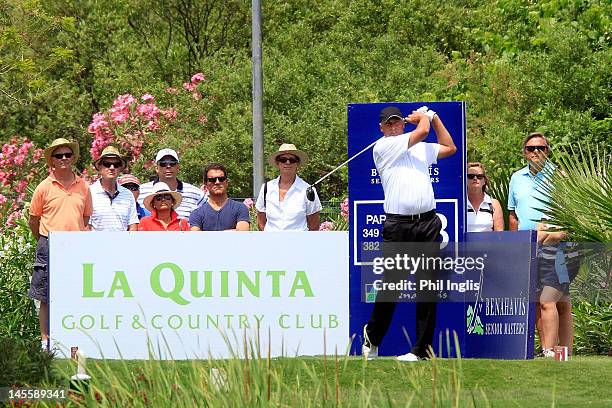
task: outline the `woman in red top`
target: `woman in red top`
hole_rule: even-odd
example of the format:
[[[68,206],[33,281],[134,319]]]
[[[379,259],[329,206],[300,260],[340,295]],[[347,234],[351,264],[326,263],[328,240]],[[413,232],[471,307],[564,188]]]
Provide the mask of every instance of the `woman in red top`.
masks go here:
[[[175,191],[171,191],[167,184],[163,182],[158,182],[154,185],[152,194],[148,196],[144,199],[144,206],[151,212],[150,216],[143,217],[140,221],[138,231],[190,231],[189,223],[184,219],[179,219],[175,208],[179,206],[182,200],[181,194]]]

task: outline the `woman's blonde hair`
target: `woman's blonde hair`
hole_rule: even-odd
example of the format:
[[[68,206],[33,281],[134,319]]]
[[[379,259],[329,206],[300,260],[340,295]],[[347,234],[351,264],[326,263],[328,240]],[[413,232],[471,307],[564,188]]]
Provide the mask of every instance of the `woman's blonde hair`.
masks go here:
[[[487,177],[485,168],[483,164],[479,162],[469,162],[467,165],[467,169],[474,168],[479,168],[482,170],[484,177],[485,175],[484,181],[485,179],[484,184],[482,188],[482,191],[486,193],[488,185],[488,177]]]

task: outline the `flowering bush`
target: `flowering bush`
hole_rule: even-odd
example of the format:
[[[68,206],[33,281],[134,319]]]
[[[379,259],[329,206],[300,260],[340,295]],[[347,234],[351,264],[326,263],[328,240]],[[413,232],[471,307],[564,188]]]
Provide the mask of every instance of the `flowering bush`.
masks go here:
[[[5,228],[11,228],[15,226],[15,220],[21,216],[21,208],[26,197],[27,191],[27,187],[33,182],[37,182],[40,174],[43,167],[39,164],[43,155],[43,150],[35,148],[33,144],[27,137],[20,142],[15,136],[10,142],[3,145],[0,155],[0,232]]]
[[[108,110],[94,114],[88,128],[88,132],[93,135],[90,153],[94,161],[98,159],[103,149],[111,144],[119,148],[126,157],[131,166],[138,162],[143,166],[135,166],[137,174],[139,168],[146,169],[153,165],[152,157],[160,147],[171,147],[180,152],[182,147],[188,147],[193,142],[184,135],[190,133],[200,135],[205,132],[208,120],[203,111],[210,102],[204,98],[200,85],[205,78],[202,73],[197,73],[192,76],[190,82],[183,83],[183,92],[173,86],[160,92],[160,101],[152,93],[146,93],[139,98],[128,93],[117,96]],[[92,171],[91,166],[88,172]]]
[[[319,230],[322,231],[344,231],[348,230],[348,223],[349,209],[348,198],[346,198],[341,202],[339,203],[340,213],[329,217],[330,219],[321,223]],[[332,202],[337,202],[337,200],[332,200]]]

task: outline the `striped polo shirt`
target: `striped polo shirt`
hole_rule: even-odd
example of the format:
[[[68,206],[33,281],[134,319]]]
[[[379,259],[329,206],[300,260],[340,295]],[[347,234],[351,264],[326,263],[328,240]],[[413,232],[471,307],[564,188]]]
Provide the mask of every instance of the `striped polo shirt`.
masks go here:
[[[189,219],[191,212],[207,201],[207,197],[202,190],[188,183],[177,180],[177,192],[181,193],[182,197],[181,203],[175,210],[178,214],[180,218]],[[160,180],[157,178],[153,181],[145,183],[140,186],[140,194],[138,199],[138,203],[144,206],[144,199],[153,192],[153,185]]]
[[[129,225],[135,224],[139,224],[138,214],[134,197],[130,190],[118,185],[116,193],[111,197],[104,189],[101,185],[100,179],[90,186],[90,190],[93,204],[93,213],[90,219],[89,223],[94,231],[127,231]]]

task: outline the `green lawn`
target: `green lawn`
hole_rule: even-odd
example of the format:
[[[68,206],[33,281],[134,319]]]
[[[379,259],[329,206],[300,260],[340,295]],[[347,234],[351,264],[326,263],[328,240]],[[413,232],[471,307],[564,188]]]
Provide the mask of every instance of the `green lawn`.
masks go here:
[[[88,365],[95,384],[103,394],[112,396],[106,406],[137,405],[147,406],[136,396],[147,392],[149,406],[278,406],[335,406],[336,394],[336,373],[339,379],[339,399],[342,406],[402,406],[585,407],[612,407],[612,358],[601,356],[579,356],[565,363],[547,359],[526,361],[482,360],[469,359],[457,360],[438,359],[434,362],[400,363],[389,357],[365,363],[360,357],[340,358],[336,372],[333,358],[327,360],[327,368],[323,357],[272,359],[268,371],[266,360],[250,360],[248,365],[242,360],[194,361],[179,361],[169,362],[143,361],[89,360]],[[227,389],[220,394],[210,388],[210,367],[216,367],[227,374]],[[55,367],[65,375],[74,372],[73,362],[58,359]],[[270,382],[270,404],[266,399]]]

